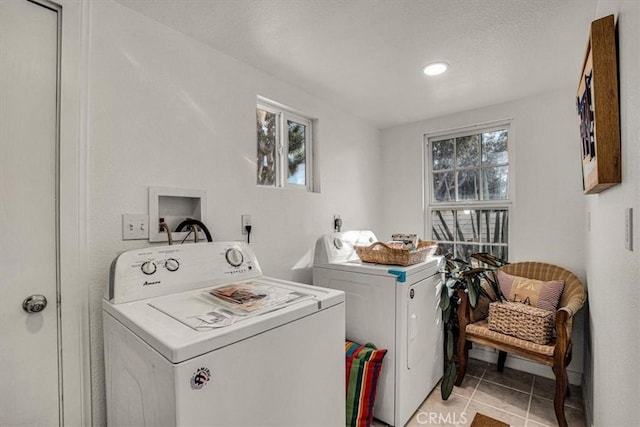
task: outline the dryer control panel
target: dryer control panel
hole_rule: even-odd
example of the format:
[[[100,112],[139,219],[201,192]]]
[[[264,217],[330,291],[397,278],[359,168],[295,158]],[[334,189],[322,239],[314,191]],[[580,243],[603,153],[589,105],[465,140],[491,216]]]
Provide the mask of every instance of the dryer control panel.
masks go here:
[[[339,263],[359,260],[354,248],[354,246],[368,246],[377,241],[375,234],[371,231],[367,230],[354,230],[342,232],[331,233],[321,236],[316,242],[314,258],[314,264],[327,263]]]
[[[241,281],[258,277],[262,275],[256,256],[246,242],[216,242],[150,247],[133,250],[122,253],[112,262],[109,287],[105,298],[116,304],[173,293],[196,289],[229,282],[235,280]]]

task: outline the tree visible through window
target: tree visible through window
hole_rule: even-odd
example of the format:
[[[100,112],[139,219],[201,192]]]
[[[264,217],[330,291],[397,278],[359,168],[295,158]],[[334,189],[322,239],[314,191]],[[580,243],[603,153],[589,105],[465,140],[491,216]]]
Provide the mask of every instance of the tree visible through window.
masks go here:
[[[287,121],[288,126],[288,171],[287,182],[290,184],[306,185],[306,140],[307,126],[293,121]]]
[[[276,133],[277,127],[276,121],[277,119],[277,114],[269,112],[265,110],[257,109],[257,148],[258,152],[257,159],[257,182],[261,185],[275,185],[276,181],[276,147],[278,138]]]
[[[257,185],[281,187],[287,186],[311,189],[311,128],[311,120],[293,113],[285,109],[265,103],[259,103],[257,109]]]
[[[441,253],[450,253],[459,258],[467,259],[470,254],[476,252],[489,252],[504,259],[508,258],[509,200],[509,183],[508,126],[500,126],[492,129],[427,138],[430,185],[428,224],[431,230],[431,238],[439,242]]]

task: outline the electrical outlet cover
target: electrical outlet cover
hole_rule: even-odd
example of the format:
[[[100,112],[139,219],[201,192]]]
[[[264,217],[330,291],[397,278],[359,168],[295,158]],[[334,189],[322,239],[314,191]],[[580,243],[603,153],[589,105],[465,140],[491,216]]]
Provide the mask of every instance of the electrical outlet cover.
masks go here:
[[[243,214],[242,216],[241,214],[241,230],[243,235],[244,235],[248,234],[246,229],[245,226],[251,226],[252,224],[251,219],[251,215],[247,214]]]

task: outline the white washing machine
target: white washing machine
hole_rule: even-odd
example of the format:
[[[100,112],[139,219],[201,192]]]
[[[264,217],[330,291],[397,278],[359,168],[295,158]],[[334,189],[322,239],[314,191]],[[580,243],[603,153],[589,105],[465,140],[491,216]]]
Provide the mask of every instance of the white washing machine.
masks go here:
[[[228,426],[343,426],[345,421],[344,292],[280,280],[263,276],[258,261],[248,245],[241,242],[214,242],[145,248],[126,252],[117,257],[112,264],[110,284],[103,306],[106,376],[107,422],[114,426],[186,426],[205,425]]]
[[[383,363],[374,410],[374,417],[390,425],[402,426],[406,423],[436,385],[443,373],[443,329],[440,310],[437,306],[440,277],[438,270],[438,257],[430,257],[425,262],[407,267],[362,263],[353,249],[354,245],[369,245],[378,240],[372,231],[349,231],[324,235],[317,240],[315,248],[313,274],[313,284],[346,292],[346,338],[362,344],[370,342],[388,350]]]

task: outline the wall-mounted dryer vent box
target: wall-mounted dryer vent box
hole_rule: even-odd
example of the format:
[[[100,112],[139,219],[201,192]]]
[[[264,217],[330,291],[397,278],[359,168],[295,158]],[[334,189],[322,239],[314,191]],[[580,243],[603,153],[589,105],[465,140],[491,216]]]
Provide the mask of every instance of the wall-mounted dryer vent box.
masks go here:
[[[194,238],[193,233],[189,234],[189,230],[179,232],[175,231],[181,222],[189,218],[198,220],[204,223],[210,228],[206,222],[206,193],[204,190],[163,187],[149,187],[149,242],[167,242],[168,238],[167,233],[160,226],[161,217],[171,230],[172,237],[174,242],[178,243],[187,238],[188,241],[193,242]],[[198,234],[198,241],[207,239],[205,235],[201,230]]]

